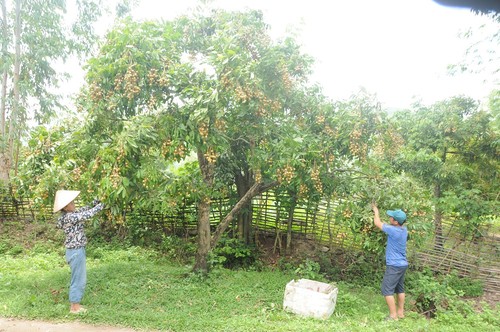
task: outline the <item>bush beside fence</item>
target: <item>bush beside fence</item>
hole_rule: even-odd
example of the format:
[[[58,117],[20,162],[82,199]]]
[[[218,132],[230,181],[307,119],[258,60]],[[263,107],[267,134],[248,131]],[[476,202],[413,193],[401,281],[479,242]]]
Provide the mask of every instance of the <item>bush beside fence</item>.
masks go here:
[[[472,236],[467,237],[458,231],[460,220],[445,220],[443,224],[443,248],[435,248],[435,238],[429,238],[428,243],[418,249],[409,245],[410,256],[413,264],[431,268],[433,271],[447,273],[455,270],[460,276],[464,276],[483,282],[485,292],[500,295],[500,237],[493,233],[491,225],[487,224],[479,226]],[[270,192],[253,199],[253,226],[255,232],[273,234],[277,239],[288,235],[307,238],[329,248],[349,250],[361,250],[360,245],[352,231],[340,220],[331,217],[336,205],[334,202],[324,201],[296,208],[291,221],[286,209],[280,208],[275,196]],[[196,233],[197,226],[196,217],[196,207],[193,203],[178,207],[176,215],[167,215],[152,211],[129,210],[124,213],[126,219],[140,220],[152,230],[168,235],[172,234],[190,236]],[[0,197],[0,222],[8,222],[12,220],[31,222],[41,222],[55,219],[50,207],[34,210],[29,200],[17,199],[5,195]],[[211,222],[214,227],[221,221],[229,209],[229,200],[218,200],[212,205]]]

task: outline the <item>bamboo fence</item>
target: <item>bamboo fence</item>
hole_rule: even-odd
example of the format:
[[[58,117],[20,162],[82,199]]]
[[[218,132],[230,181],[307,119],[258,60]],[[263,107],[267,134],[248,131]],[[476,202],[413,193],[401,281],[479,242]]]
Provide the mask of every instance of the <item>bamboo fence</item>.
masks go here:
[[[335,213],[336,203],[331,201],[324,201],[295,206],[292,213],[289,206],[282,204],[283,200],[276,197],[271,191],[255,198],[252,203],[253,221],[254,232],[272,234],[275,238],[275,246],[293,245],[292,238],[305,238],[327,247],[351,250],[361,250],[360,234],[346,225],[345,221]],[[428,243],[418,248],[409,245],[411,264],[428,267],[435,271],[447,273],[455,270],[459,275],[469,277],[483,282],[485,292],[500,294],[500,234],[495,234],[490,225],[486,224],[479,227],[473,234],[465,235],[460,230],[460,220],[448,220],[442,223],[443,247],[435,247],[436,238],[429,238]],[[194,204],[184,203],[173,216],[150,211],[130,210],[124,213],[127,219],[139,219],[153,231],[186,236],[196,234],[197,225],[196,218],[196,208]],[[7,222],[13,220],[30,222],[55,219],[50,208],[35,211],[28,201],[0,195],[0,222]],[[232,205],[229,199],[212,201],[211,225],[214,229],[229,211]]]

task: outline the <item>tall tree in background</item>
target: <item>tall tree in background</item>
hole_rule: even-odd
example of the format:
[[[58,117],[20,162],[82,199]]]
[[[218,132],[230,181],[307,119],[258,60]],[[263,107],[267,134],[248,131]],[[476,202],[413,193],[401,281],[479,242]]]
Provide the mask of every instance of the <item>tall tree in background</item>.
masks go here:
[[[395,118],[406,143],[404,150],[399,159],[399,167],[413,174],[432,187],[434,198],[435,248],[443,249],[442,221],[446,217],[456,212],[464,222],[474,222],[477,227],[477,222],[482,216],[495,214],[495,207],[498,202],[498,180],[500,175],[498,142],[498,134],[492,130],[491,113],[480,109],[473,99],[462,97],[456,97],[435,104],[429,107],[417,105],[414,111],[396,113]],[[475,208],[472,202],[482,201],[481,207]]]
[[[2,40],[0,62],[2,77],[1,81],[0,124],[0,180],[4,185],[8,183],[10,171],[16,168],[20,142],[26,131],[28,122],[33,120],[39,123],[47,122],[53,114],[62,108],[60,95],[53,92],[60,86],[61,80],[67,76],[57,70],[56,63],[64,62],[71,56],[83,56],[88,55],[97,39],[91,24],[101,15],[101,8],[97,0],[79,0],[75,2],[77,9],[74,19],[70,21],[65,1],[57,0],[38,1],[26,0],[0,0]]]
[[[500,56],[497,51],[500,46],[500,12],[495,15],[486,15],[492,19],[490,23],[484,24],[476,29],[468,29],[461,33],[460,37],[468,42],[469,45],[463,55],[463,59],[458,63],[449,66],[450,74],[455,75],[462,73],[467,73],[482,76],[483,81],[492,85],[493,89],[498,89],[500,82]]]

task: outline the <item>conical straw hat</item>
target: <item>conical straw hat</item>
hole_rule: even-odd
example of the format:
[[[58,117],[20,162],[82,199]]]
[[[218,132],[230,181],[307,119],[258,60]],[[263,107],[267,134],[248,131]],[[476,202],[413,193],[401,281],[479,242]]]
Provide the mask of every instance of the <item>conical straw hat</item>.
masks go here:
[[[80,191],[58,190],[56,193],[55,198],[53,212],[57,212],[73,201],[80,193]]]

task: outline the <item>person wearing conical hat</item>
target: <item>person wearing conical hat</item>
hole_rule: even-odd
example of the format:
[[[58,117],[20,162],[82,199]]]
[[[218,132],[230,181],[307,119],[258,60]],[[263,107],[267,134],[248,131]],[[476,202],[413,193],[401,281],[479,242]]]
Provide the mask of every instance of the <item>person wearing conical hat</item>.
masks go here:
[[[71,273],[71,278],[69,290],[70,313],[81,313],[87,311],[80,304],[83,297],[86,285],[86,255],[85,248],[87,241],[84,230],[84,221],[92,217],[104,208],[104,205],[97,200],[93,201],[92,206],[83,207],[77,210],[74,201],[81,191],[57,190],[55,197],[53,212],[55,213],[61,211],[61,214],[58,219],[56,227],[62,229],[65,234],[66,261],[70,265]]]

